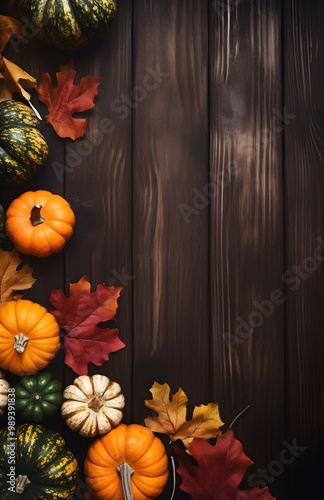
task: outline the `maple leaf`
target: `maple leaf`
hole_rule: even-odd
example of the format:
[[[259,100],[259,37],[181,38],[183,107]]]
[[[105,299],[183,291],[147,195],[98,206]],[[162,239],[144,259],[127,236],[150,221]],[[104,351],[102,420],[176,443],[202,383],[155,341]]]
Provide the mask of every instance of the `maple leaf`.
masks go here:
[[[22,22],[9,16],[0,15],[0,98],[5,99],[12,99],[13,94],[16,92],[29,101],[31,97],[30,92],[32,89],[36,88],[37,84],[36,79],[30,75],[17,65],[5,58],[2,54],[4,48],[13,34],[23,38],[22,27]]]
[[[148,416],[145,420],[145,425],[155,432],[167,434],[172,441],[181,440],[187,448],[193,438],[203,438],[207,439],[218,436],[221,432],[219,428],[224,424],[220,419],[218,403],[208,403],[208,405],[201,405],[194,408],[191,421],[186,420],[188,398],[185,393],[181,388],[174,394],[170,401],[170,388],[168,384],[160,384],[155,381],[150,390],[153,397],[151,400],[145,400],[145,405],[157,413],[157,417]]]
[[[22,265],[22,261],[17,250],[7,251],[0,249],[0,305],[11,300],[19,300],[22,296],[17,294],[16,291],[20,291],[28,289],[34,284],[36,280],[32,275],[33,269],[27,264]]]
[[[229,429],[217,438],[215,446],[205,441],[207,440],[195,438],[188,447],[189,454],[178,446],[174,446],[174,450],[178,460],[178,466],[177,471],[182,480],[179,489],[189,494],[193,500],[273,500],[274,497],[270,494],[268,487],[261,489],[257,487],[246,490],[241,490],[238,488],[248,467],[252,465],[253,461],[244,454],[242,444],[234,436],[233,430]],[[190,455],[197,461],[198,465],[194,465]]]
[[[74,85],[74,81],[76,72],[71,61],[65,65],[60,65],[60,71],[56,73],[57,81],[57,87],[52,87],[51,76],[47,73],[41,73],[41,80],[38,89],[38,99],[47,106],[49,113],[46,117],[47,122],[51,123],[57,135],[63,138],[68,137],[74,140],[79,137],[83,136],[86,130],[87,122],[85,118],[78,118],[72,117],[73,113],[85,111],[94,107],[94,99],[97,94],[97,89],[100,83],[100,79],[89,76],[85,76],[81,78],[79,85]]]
[[[98,323],[109,321],[115,317],[118,306],[117,301],[123,288],[114,286],[108,287],[102,283],[97,286],[95,292],[91,293],[91,285],[84,274],[77,283],[70,284],[69,288],[70,296],[68,297],[60,290],[51,290],[50,301],[55,308],[51,312],[55,317],[60,327],[68,333],[64,336],[65,363],[69,366],[79,375],[86,375],[88,371],[88,363],[92,362],[99,367],[109,358],[109,354],[126,346],[118,337],[119,333],[118,329],[103,328],[98,327]]]

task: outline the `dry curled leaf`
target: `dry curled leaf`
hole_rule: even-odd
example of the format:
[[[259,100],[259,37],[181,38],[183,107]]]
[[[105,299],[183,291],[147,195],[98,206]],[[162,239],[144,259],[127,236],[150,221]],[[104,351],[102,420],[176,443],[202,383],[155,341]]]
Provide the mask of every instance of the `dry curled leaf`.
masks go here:
[[[9,16],[0,15],[0,53],[2,53],[5,46],[10,39],[12,35],[16,35],[20,37],[23,37],[22,29],[22,25],[21,21]]]
[[[172,441],[181,440],[187,448],[195,437],[207,439],[218,436],[221,432],[219,428],[225,424],[220,419],[218,403],[209,403],[206,405],[201,405],[194,408],[191,420],[186,420],[187,414],[187,406],[188,400],[186,395],[181,388],[170,398],[170,388],[168,384],[160,384],[155,381],[150,391],[153,397],[151,400],[145,400],[145,405],[157,413],[157,417],[148,416],[145,420],[145,425],[155,432],[167,434]]]
[[[77,112],[87,111],[94,107],[94,99],[97,94],[97,89],[100,83],[100,79],[89,76],[85,76],[81,78],[79,85],[74,85],[74,81],[76,72],[71,61],[69,63],[60,66],[60,71],[56,73],[57,81],[57,87],[53,87],[50,75],[47,73],[41,73],[41,80],[38,89],[38,99],[47,106],[49,113],[46,117],[47,122],[51,124],[59,137],[64,138],[68,137],[74,140],[79,137],[83,136],[86,130],[87,122],[85,118],[76,118],[72,115]]]
[[[79,375],[86,375],[88,371],[88,365],[90,362],[100,367],[108,358],[110,354],[126,346],[118,337],[119,333],[118,329],[102,328],[97,325],[115,318],[118,305],[117,303],[122,287],[108,287],[102,283],[97,286],[95,292],[91,293],[91,285],[83,275],[77,283],[70,284],[68,297],[60,290],[51,290],[50,301],[55,308],[51,312],[55,317],[60,327],[68,333],[64,336],[65,363],[69,366]]]
[[[11,300],[16,300],[22,297],[15,292],[29,289],[34,284],[36,280],[32,275],[33,269],[27,264],[21,265],[22,261],[17,250],[7,251],[0,249],[0,305]]]
[[[36,79],[21,68],[16,64],[5,58],[2,54],[4,48],[13,35],[23,38],[22,27],[22,22],[9,16],[0,15],[0,98],[5,99],[12,99],[13,94],[17,93],[29,101],[31,96],[29,92],[37,86]]]

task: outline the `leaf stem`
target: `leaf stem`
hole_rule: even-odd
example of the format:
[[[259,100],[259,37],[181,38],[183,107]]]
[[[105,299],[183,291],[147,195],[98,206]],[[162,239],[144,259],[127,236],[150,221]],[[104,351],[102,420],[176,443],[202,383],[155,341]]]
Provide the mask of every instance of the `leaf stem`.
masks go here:
[[[171,456],[172,469],[172,473],[173,489],[171,495],[170,500],[173,500],[175,492],[176,486],[176,478],[175,463],[174,458],[175,457]]]
[[[240,416],[246,412],[250,407],[249,405],[243,409],[234,419],[231,423],[228,428],[231,429]]]

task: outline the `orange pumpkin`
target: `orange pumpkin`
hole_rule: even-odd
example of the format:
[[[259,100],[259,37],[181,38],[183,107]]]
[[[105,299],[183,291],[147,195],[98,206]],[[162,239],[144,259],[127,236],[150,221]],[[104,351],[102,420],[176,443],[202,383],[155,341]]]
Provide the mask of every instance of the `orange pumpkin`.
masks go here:
[[[72,235],[75,222],[75,216],[68,202],[58,194],[54,194],[45,190],[40,190],[36,191],[27,191],[22,194],[11,203],[6,213],[5,231],[15,246],[17,250],[27,255],[31,255],[41,257],[46,257],[54,253],[61,251]]]
[[[163,443],[150,429],[137,424],[128,425],[121,423],[116,427],[98,438],[89,446],[84,464],[85,479],[88,486],[97,498],[101,500],[148,500],[156,498],[162,493],[168,478],[168,460]]]
[[[3,304],[0,308],[0,365],[2,369],[8,370],[14,374],[23,376],[33,374],[46,367],[53,358],[60,346],[59,327],[53,315],[46,310],[46,308],[29,300],[20,300],[16,301],[9,301]]]

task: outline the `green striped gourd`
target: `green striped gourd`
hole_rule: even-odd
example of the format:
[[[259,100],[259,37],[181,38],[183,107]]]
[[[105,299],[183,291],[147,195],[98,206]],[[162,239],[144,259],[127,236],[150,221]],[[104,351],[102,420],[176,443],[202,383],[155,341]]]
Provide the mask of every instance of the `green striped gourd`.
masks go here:
[[[37,39],[42,42],[61,49],[74,49],[85,45],[106,32],[116,12],[117,8],[115,0],[20,0],[19,4],[21,17],[26,19],[34,26]]]
[[[61,499],[72,500],[75,492],[78,473],[78,466],[76,458],[66,447],[63,437],[59,434],[49,430],[39,424],[26,423],[18,426],[15,432],[10,425],[0,430],[0,500],[57,500]]]
[[[32,109],[27,105],[18,101],[7,99],[0,102],[0,185],[17,184],[23,184],[31,180],[37,171],[42,167],[46,160],[48,155],[48,146],[46,141],[40,130],[40,122]]]

